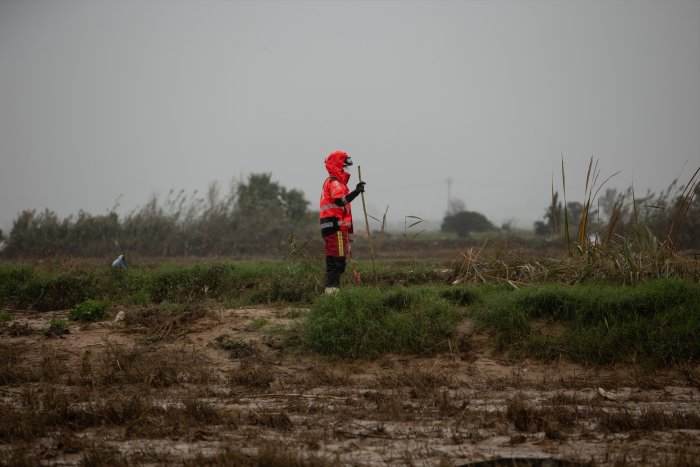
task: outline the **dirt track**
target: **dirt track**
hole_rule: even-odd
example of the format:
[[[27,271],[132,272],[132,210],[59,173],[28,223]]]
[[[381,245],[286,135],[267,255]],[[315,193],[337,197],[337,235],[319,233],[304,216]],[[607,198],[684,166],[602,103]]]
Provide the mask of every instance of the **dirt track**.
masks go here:
[[[299,311],[256,308],[229,310],[191,310],[171,316],[157,310],[121,308],[127,313],[124,321],[69,326],[69,333],[60,337],[43,334],[49,319],[66,319],[66,313],[15,313],[13,337],[6,325],[0,341],[6,362],[0,387],[6,423],[29,424],[30,410],[46,413],[47,428],[5,429],[0,454],[5,464],[26,460],[55,465],[100,463],[149,465],[198,464],[223,465],[237,455],[254,464],[270,458],[314,465],[457,465],[500,458],[553,459],[601,465],[697,465],[700,455],[700,395],[697,366],[651,373],[634,368],[590,369],[561,360],[550,364],[531,362],[510,363],[490,355],[488,337],[474,334],[466,322],[447,354],[430,357],[388,355],[374,361],[336,362],[287,350],[280,332],[298,320]]]

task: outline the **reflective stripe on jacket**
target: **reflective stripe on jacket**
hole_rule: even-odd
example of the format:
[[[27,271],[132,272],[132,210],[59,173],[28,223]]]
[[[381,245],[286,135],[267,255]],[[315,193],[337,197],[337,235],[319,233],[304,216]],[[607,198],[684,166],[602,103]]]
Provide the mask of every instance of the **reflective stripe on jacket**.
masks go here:
[[[349,193],[349,188],[334,177],[328,177],[324,183],[320,201],[320,213],[321,227],[322,231],[332,228],[331,232],[339,229],[348,232],[352,233],[352,218],[351,207],[349,203],[344,206],[339,206],[334,203],[334,199],[341,199]]]

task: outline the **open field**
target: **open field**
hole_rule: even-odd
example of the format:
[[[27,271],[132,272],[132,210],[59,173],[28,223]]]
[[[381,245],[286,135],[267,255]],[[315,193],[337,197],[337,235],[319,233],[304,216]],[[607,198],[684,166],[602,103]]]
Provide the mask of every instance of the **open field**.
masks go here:
[[[383,272],[381,293],[369,284],[348,287],[337,300],[355,305],[336,307],[333,297],[317,296],[314,269],[287,265],[228,268],[217,264],[156,268],[103,276],[98,270],[82,267],[25,268],[21,279],[14,277],[16,265],[6,266],[0,331],[0,465],[455,465],[520,458],[518,465],[698,465],[700,440],[700,369],[692,335],[685,341],[669,331],[667,338],[682,344],[653,347],[648,356],[620,336],[615,354],[587,354],[586,339],[568,348],[573,335],[598,340],[599,325],[628,330],[644,343],[651,331],[644,318],[683,321],[693,333],[698,320],[696,282],[652,282],[649,287],[599,288],[602,301],[587,302],[591,289],[535,285],[530,292],[499,285],[465,286],[433,265],[399,265],[403,275]],[[373,310],[367,321],[356,321],[355,327],[372,329],[378,343],[368,338],[361,347],[331,341],[335,329],[348,323],[327,320],[326,316],[357,319],[356,310]],[[76,306],[87,297],[106,301],[105,318],[92,322],[75,314]],[[615,306],[623,306],[640,326],[627,328],[615,321]],[[524,310],[510,335],[498,310]],[[531,313],[519,303],[550,303],[552,296],[564,297],[551,316],[543,304]],[[406,325],[420,320],[415,310],[429,310],[440,326]],[[84,291],[60,309],[49,305],[77,290]],[[401,337],[405,331],[423,344],[411,348]],[[583,313],[604,303],[611,314]],[[34,303],[22,302],[32,290],[42,298]],[[666,294],[679,298],[671,309],[657,304],[669,301]],[[588,322],[587,334],[566,334]],[[285,284],[279,268],[295,280]],[[221,284],[235,282],[236,294]]]

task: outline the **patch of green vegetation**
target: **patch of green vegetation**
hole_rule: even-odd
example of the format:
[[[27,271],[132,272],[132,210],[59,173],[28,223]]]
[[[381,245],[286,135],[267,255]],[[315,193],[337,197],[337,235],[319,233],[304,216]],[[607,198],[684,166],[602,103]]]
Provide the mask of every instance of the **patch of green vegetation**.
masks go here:
[[[79,304],[69,311],[68,316],[71,321],[92,322],[103,320],[107,317],[106,310],[109,304],[105,302],[94,300],[87,300]]]
[[[267,325],[269,321],[266,318],[262,317],[258,317],[251,320],[251,323],[254,328],[259,330],[260,329],[266,325]]]
[[[283,303],[310,304],[318,294],[322,277],[321,273],[307,264],[301,263],[291,263],[260,278],[256,285],[242,301],[246,303],[256,303],[279,304]]]
[[[122,269],[103,271],[97,271],[94,273],[97,277],[97,285],[93,295],[114,302],[120,302],[125,304],[142,305],[146,305],[152,302],[148,287],[150,272],[138,270],[137,268],[130,268],[126,269]]]
[[[10,312],[6,311],[0,311],[0,323],[2,323],[12,321],[13,317],[13,316]]]
[[[376,282],[381,286],[387,286],[401,285],[406,286],[445,283],[447,276],[443,267],[437,267],[431,262],[419,262],[411,260],[394,260],[376,265]],[[371,284],[374,279],[374,274],[371,272],[373,268],[370,262],[366,261],[356,261],[357,269],[361,271],[363,278],[363,282]]]
[[[467,306],[472,304],[477,301],[480,295],[476,287],[472,286],[459,286],[455,287],[445,287],[440,290],[440,296],[452,303],[459,306]]]
[[[375,278],[368,263],[355,263],[365,276],[362,283],[349,286],[353,276],[346,274],[340,295],[334,298],[321,295],[323,274],[322,265],[307,261],[286,260],[254,262],[166,263],[154,266],[146,265],[115,271],[96,264],[0,264],[0,306],[17,309],[50,310],[71,309],[71,320],[105,319],[98,311],[89,312],[85,317],[78,317],[86,302],[150,305],[155,303],[170,315],[179,315],[212,302],[231,307],[258,304],[277,306],[312,307],[311,311],[290,310],[288,318],[302,318],[285,332],[285,345],[333,356],[371,358],[384,352],[420,353],[440,351],[463,308],[473,316],[478,326],[492,334],[497,348],[516,358],[526,356],[547,360],[564,355],[578,361],[597,364],[635,361],[659,365],[698,359],[700,355],[700,284],[678,279],[655,280],[632,286],[586,283],[570,286],[552,283],[524,286],[517,290],[504,282],[450,285],[455,273],[428,262],[388,261],[378,265]],[[268,322],[257,320],[251,325],[269,330]]]
[[[63,331],[68,327],[68,323],[66,320],[62,319],[52,319],[45,328],[49,329],[53,329],[61,331]]]
[[[411,353],[416,354],[441,352],[447,348],[448,339],[460,317],[454,307],[441,296],[437,288],[425,286],[409,288],[396,287],[381,291],[371,288],[345,288],[335,296],[319,296],[303,326],[303,340],[307,348],[324,355],[346,358],[374,358],[385,352]]]
[[[73,272],[46,272],[35,269],[28,273],[20,270],[18,275],[12,274],[9,283],[3,288],[6,293],[10,292],[13,296],[13,304],[21,308],[27,308],[39,311],[59,310],[69,308],[89,297],[95,283],[94,276],[81,271]]]
[[[294,319],[302,317],[306,312],[306,310],[299,309],[297,308],[292,309],[284,310],[276,312],[276,316],[283,319]]]
[[[188,304],[212,301],[231,305],[295,303],[310,304],[316,295],[323,275],[320,269],[307,263],[287,261],[247,262],[241,262],[181,264],[163,263],[154,268],[147,265],[120,270],[112,270],[93,265],[71,266],[61,270],[54,267],[0,264],[0,306],[41,311],[68,309],[90,298],[108,301],[114,303],[145,305],[164,302]]]
[[[190,309],[192,309],[192,306],[184,303],[175,303],[166,301],[159,304],[158,309],[165,314],[172,315],[185,312]]]
[[[8,299],[18,296],[18,291],[22,285],[30,280],[33,272],[31,268],[27,268],[21,265],[0,265],[0,303],[8,305],[16,303]]]
[[[148,276],[147,287],[151,300],[157,303],[165,300],[189,303],[209,298],[216,298],[222,295],[228,285],[233,282],[232,277],[234,268],[233,264],[219,264],[197,265],[185,267],[166,264],[159,267]]]
[[[473,314],[478,324],[494,335],[497,348],[510,352],[516,356],[531,356],[544,359],[554,358],[563,353],[576,360],[598,364],[635,361],[654,366],[670,364],[675,361],[696,360],[700,355],[700,296],[700,284],[679,280],[665,279],[628,287],[592,285],[565,286],[551,285],[490,293],[476,305]]]

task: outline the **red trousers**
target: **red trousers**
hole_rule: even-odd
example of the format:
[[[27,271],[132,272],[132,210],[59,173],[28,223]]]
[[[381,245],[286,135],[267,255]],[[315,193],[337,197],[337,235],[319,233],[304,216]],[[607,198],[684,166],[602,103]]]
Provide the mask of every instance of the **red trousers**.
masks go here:
[[[349,237],[348,233],[340,230],[323,237],[325,242],[326,264],[326,277],[325,279],[326,287],[339,287],[341,275],[345,271],[346,265],[346,258],[351,256]]]
[[[342,257],[351,257],[349,239],[349,233],[340,230],[324,237],[325,247],[325,253],[327,256]]]

